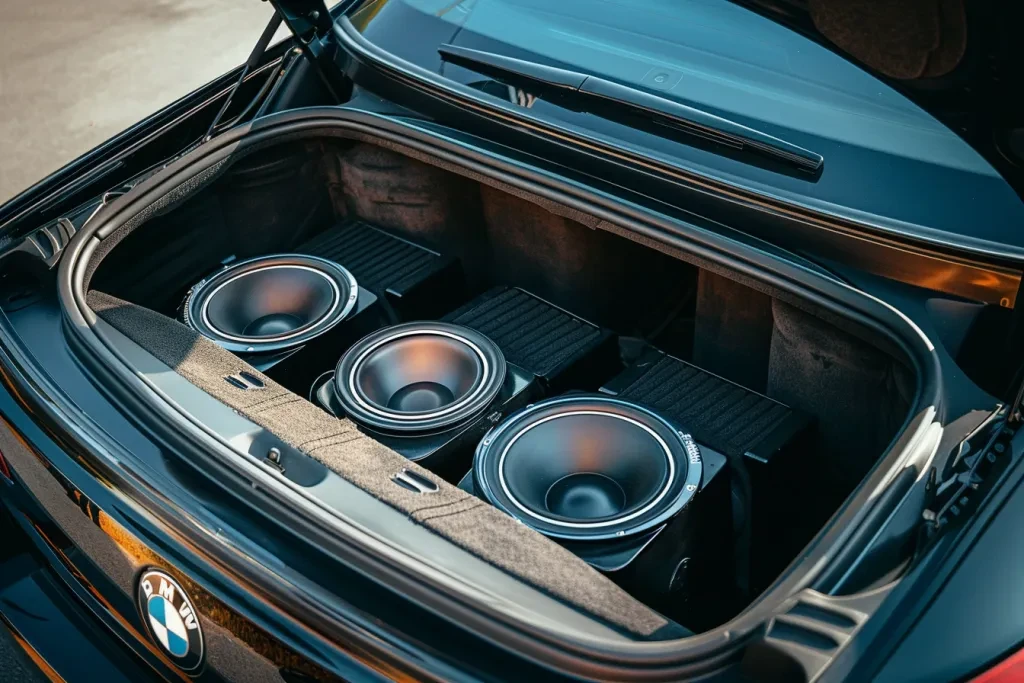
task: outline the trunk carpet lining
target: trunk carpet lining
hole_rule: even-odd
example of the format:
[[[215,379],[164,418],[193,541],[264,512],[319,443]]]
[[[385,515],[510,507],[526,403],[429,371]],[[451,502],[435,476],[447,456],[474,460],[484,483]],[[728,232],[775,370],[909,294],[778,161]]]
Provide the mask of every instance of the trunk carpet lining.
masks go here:
[[[230,353],[169,317],[95,291],[88,294],[88,304],[100,317],[203,390],[366,491],[469,552],[561,600],[636,635],[659,637],[659,630],[672,626],[666,619],[632,597],[573,554],[510,517],[453,486],[362,433],[348,419],[338,419],[296,396]],[[438,491],[426,497],[393,484],[392,477],[404,468],[412,470],[438,485]],[[243,390],[224,380],[241,370],[259,377],[267,387],[258,391]]]

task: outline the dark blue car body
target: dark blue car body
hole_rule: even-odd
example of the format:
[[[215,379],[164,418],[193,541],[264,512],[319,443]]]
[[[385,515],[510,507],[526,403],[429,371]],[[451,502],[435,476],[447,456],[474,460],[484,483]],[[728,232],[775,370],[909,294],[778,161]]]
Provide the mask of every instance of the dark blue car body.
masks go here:
[[[591,3],[459,3],[439,17],[428,2],[341,3],[329,58],[351,81],[345,116],[445,135],[453,144],[487,146],[523,163],[570,169],[594,158],[584,180],[610,193],[639,194],[680,207],[709,230],[771,253],[796,253],[809,269],[840,274],[938,339],[944,332],[927,310],[929,276],[940,270],[942,292],[999,308],[1014,308],[1024,259],[1024,206],[1010,184],[970,145],[908,98],[821,45],[741,6],[712,1],[670,13],[667,3],[603,4],[600,14]],[[242,680],[553,680],[632,677],[645,666],[651,681],[704,675],[710,680],[759,680],[733,653],[720,662],[620,662],[553,647],[541,655],[483,629],[451,622],[417,592],[355,549],[319,542],[313,531],[273,523],[274,510],[254,510],[178,460],[190,445],[168,441],[132,412],[124,395],[96,389],[105,379],[78,361],[54,285],[25,291],[7,282],[0,321],[0,609],[4,680]],[[1024,594],[1019,580],[1024,436],[1006,427],[996,469],[974,487],[966,514],[926,548],[884,600],[861,596],[849,606],[871,617],[833,626],[836,646],[806,666],[823,680],[963,680],[1010,654],[1024,639]],[[240,70],[225,75],[125,131],[0,207],[0,251],[37,249],[52,264],[98,208],[198,142],[229,95],[236,115],[275,70],[282,73],[272,92],[286,111],[323,102],[315,70],[290,40],[269,49],[234,90]],[[540,100],[524,105],[514,87],[505,101],[480,88],[478,75],[440,60],[441,43],[589,73],[657,93],[815,151],[825,160],[819,177],[782,173],[706,148]],[[150,569],[172,568],[204,620],[205,660],[201,669],[187,673],[157,646],[137,604],[138,576]],[[949,406],[975,392],[947,357]],[[989,414],[972,413],[939,447],[950,451]],[[763,633],[750,637],[746,647],[771,649]]]

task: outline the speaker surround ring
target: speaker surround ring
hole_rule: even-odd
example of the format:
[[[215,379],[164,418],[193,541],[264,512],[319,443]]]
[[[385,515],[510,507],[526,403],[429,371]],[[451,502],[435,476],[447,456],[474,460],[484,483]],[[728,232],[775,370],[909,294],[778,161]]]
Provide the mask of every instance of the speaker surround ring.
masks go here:
[[[622,524],[640,516],[658,504],[668,493],[675,475],[675,466],[670,449],[663,439],[641,422],[618,414],[597,411],[577,410],[548,416],[527,425],[525,429],[515,434],[501,451],[498,464],[498,475],[499,483],[509,500],[521,511],[529,516],[552,525],[576,529],[593,529]],[[558,516],[541,514],[521,503],[509,488],[505,470],[505,466],[508,454],[518,440],[531,430],[554,420],[565,419],[582,415],[600,415],[612,419],[621,420],[646,431],[657,441],[663,452],[668,469],[668,473],[656,494],[640,508],[625,515],[615,515],[608,519],[590,522],[574,522]],[[548,490],[544,500],[549,501],[553,489],[568,478],[586,475],[596,475],[614,481],[604,475],[587,472],[570,474],[556,481]]]
[[[183,320],[193,329],[227,349],[239,353],[260,353],[281,351],[305,343],[335,326],[351,313],[358,299],[358,286],[354,277],[342,266],[321,258],[297,254],[282,254],[248,259],[232,264],[199,282],[190,290],[183,305]]]
[[[334,376],[335,390],[346,415],[367,427],[386,432],[427,432],[448,429],[475,417],[493,401],[504,383],[506,364],[500,349],[485,336],[474,330],[455,324],[431,322],[412,322],[393,326],[374,332],[353,345],[339,361]]]
[[[474,485],[489,502],[545,535],[566,540],[602,540],[620,538],[648,531],[679,513],[700,489],[703,467],[700,452],[692,437],[649,409],[606,395],[577,394],[540,401],[518,412],[488,432],[477,448],[473,469]]]

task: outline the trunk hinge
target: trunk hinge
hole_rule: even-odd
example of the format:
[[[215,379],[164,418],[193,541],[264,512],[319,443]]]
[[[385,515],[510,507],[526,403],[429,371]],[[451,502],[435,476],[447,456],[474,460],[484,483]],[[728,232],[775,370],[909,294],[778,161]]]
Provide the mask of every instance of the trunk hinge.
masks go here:
[[[1011,450],[1010,442],[1019,427],[1020,393],[1013,406],[999,410],[961,443],[950,474],[936,487],[934,499],[925,513],[928,536],[934,536],[947,528],[952,522],[963,517],[974,509],[981,497],[979,491],[998,478],[997,474],[1003,470]]]
[[[315,67],[327,87],[338,103],[346,101],[351,91],[351,81],[344,74],[338,60],[342,52],[336,33],[339,29],[324,0],[270,0],[285,23],[296,39],[304,54]]]

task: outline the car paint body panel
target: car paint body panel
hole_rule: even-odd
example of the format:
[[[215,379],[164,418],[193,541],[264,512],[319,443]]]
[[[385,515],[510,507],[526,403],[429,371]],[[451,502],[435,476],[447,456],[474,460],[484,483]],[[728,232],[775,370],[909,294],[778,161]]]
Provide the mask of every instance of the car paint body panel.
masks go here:
[[[0,312],[0,322],[26,347],[33,348],[51,375],[52,387],[87,421],[130,450],[130,457],[147,472],[146,490],[170,502],[179,519],[187,520],[192,537],[172,531],[155,510],[146,509],[130,480],[118,478],[132,468],[102,472],[95,464],[111,457],[82,452],[83,445],[69,443],[70,433],[5,376],[0,387],[0,449],[13,474],[13,484],[0,478],[0,505],[14,517],[47,585],[62,586],[75,606],[68,619],[86,620],[105,636],[110,661],[130,661],[129,672],[143,670],[149,678],[188,680],[149,637],[135,601],[137,576],[147,567],[166,570],[186,588],[201,617],[208,655],[198,680],[285,680],[289,683],[311,680],[477,680],[494,666],[534,680],[555,680],[548,672],[512,657],[492,643],[466,636],[465,632],[308,544],[297,544],[287,530],[275,527],[272,510],[262,514],[248,513],[214,490],[133,420],[123,415],[117,401],[94,385],[95,380],[74,359],[53,292],[34,305],[12,313]],[[210,545],[222,547],[235,562],[266,558],[260,572],[281,582],[310,581],[329,594],[335,626],[314,634],[261,591],[241,565],[231,570],[209,552]],[[4,366],[11,367],[11,349],[0,348]],[[44,658],[43,662],[72,682],[72,676]],[[36,646],[40,658],[47,648]]]

